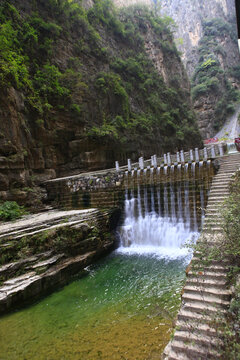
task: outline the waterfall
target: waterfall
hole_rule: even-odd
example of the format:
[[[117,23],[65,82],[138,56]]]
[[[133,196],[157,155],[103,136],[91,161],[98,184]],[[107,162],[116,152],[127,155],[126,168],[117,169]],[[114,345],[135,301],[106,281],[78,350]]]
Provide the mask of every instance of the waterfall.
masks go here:
[[[180,182],[175,186],[174,182],[161,184],[157,186],[151,185],[141,187],[138,183],[136,196],[132,190],[129,194],[126,190],[125,199],[124,221],[119,231],[121,244],[119,251],[127,253],[153,253],[162,256],[172,256],[174,257],[186,255],[189,251],[180,247],[189,239],[195,239],[198,235],[197,228],[191,229],[190,222],[190,218],[196,216],[190,213],[189,198],[189,182],[185,180],[183,192]],[[142,205],[145,207],[143,212]],[[162,213],[161,209],[165,211]]]

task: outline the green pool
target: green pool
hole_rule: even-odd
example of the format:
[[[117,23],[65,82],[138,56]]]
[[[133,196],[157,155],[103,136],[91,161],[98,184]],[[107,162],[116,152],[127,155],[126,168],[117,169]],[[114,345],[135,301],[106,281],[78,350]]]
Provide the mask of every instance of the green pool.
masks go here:
[[[11,360],[31,359],[46,360],[70,359],[89,360],[102,359],[111,360],[122,360],[159,359],[159,356],[170,337],[174,320],[180,301],[180,294],[185,274],[186,261],[180,259],[170,260],[148,255],[128,255],[115,252],[88,268],[86,274],[78,278],[63,288],[29,307],[0,318],[0,360]]]

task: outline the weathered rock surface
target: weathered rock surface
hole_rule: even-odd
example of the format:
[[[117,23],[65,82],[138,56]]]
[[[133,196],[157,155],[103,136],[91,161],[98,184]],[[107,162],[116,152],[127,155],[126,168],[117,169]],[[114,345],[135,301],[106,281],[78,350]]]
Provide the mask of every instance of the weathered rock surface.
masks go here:
[[[68,211],[52,211],[45,214],[38,214],[24,218],[11,224],[4,224],[0,226],[0,244],[1,254],[0,258],[2,265],[0,268],[0,313],[5,312],[52,290],[58,286],[64,284],[69,281],[70,277],[82,270],[100,256],[108,251],[114,244],[114,237],[110,234],[111,226],[111,212],[103,212],[93,209],[88,210]]]

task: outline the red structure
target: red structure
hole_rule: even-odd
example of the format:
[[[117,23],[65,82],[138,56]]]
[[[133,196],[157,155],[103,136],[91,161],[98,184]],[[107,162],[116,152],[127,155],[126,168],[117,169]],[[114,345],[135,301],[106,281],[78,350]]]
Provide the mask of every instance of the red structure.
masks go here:
[[[238,151],[240,152],[240,137],[236,138],[235,139],[235,145]]]

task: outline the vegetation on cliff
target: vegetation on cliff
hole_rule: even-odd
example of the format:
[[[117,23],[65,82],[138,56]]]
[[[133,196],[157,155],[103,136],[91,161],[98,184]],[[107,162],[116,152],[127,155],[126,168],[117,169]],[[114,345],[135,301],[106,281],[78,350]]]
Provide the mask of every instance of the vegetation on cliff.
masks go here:
[[[226,22],[221,19],[211,19],[203,22],[203,36],[200,41],[198,49],[199,57],[199,63],[195,70],[192,81],[192,95],[194,102],[200,98],[207,99],[210,97],[214,97],[214,103],[215,107],[214,112],[214,122],[213,127],[216,132],[223,124],[228,116],[234,112],[234,102],[239,101],[239,91],[234,88],[229,80],[229,75],[236,79],[239,74],[239,70],[237,66],[229,70],[224,68],[222,59],[226,54],[223,46],[221,46],[221,41],[218,39],[224,39],[227,35],[234,39],[235,34],[233,27],[230,23]]]
[[[180,59],[172,38],[168,19],[162,19],[146,8],[133,7],[118,14],[110,0],[95,0],[93,7],[86,11],[79,1],[56,0],[44,1],[11,1],[4,0],[0,7],[1,24],[0,29],[0,86],[3,91],[11,87],[24,94],[24,115],[36,125],[47,131],[59,117],[74,119],[81,138],[87,138],[97,142],[101,141],[128,147],[129,142],[134,142],[137,152],[157,142],[161,150],[169,150],[200,144],[200,138],[189,103],[188,94],[184,91],[178,74],[172,74],[172,79],[166,82],[154,66],[145,49],[145,37],[150,30],[153,35],[154,46],[162,51],[164,56],[169,56],[179,63]]]

